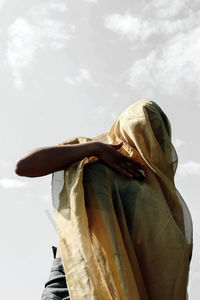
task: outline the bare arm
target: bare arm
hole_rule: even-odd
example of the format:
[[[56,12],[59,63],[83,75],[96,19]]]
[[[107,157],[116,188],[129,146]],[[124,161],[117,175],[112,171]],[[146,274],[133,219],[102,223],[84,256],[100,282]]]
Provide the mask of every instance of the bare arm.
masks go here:
[[[71,164],[76,161],[80,161],[85,157],[91,156],[96,154],[97,150],[97,146],[95,142],[88,142],[86,143],[77,144],[69,145],[63,145],[37,148],[28,153],[23,157],[16,163],[15,171],[19,176],[36,177],[47,175],[54,172],[67,168]]]
[[[108,166],[130,178],[142,179],[143,175],[139,171],[138,169],[142,169],[141,165],[130,158],[126,157],[116,150],[122,147],[123,142],[116,145],[110,144],[106,144],[99,142],[92,142],[88,142],[79,144],[67,145],[54,146],[37,148],[27,154],[19,160],[16,164],[15,171],[19,176],[34,177],[38,177],[42,176],[47,175],[56,171],[65,169],[74,162],[79,161],[86,157],[92,156],[96,156]]]

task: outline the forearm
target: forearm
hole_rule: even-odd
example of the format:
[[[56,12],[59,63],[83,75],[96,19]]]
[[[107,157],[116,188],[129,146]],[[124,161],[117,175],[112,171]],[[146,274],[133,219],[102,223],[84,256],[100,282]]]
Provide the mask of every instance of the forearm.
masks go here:
[[[19,160],[16,165],[15,172],[20,176],[33,177],[37,177],[47,175],[56,171],[64,169],[68,166],[74,162],[79,161],[86,157],[92,156],[92,155],[96,156],[98,151],[98,142],[88,142],[86,143],[69,145],[65,145],[48,147],[44,147],[38,148],[30,152]]]

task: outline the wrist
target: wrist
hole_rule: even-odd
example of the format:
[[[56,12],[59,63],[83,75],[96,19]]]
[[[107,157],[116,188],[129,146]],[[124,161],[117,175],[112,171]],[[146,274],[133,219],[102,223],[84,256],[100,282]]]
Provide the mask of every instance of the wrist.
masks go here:
[[[104,145],[104,143],[100,142],[93,142],[93,154],[91,154],[99,158],[100,158],[103,151]]]

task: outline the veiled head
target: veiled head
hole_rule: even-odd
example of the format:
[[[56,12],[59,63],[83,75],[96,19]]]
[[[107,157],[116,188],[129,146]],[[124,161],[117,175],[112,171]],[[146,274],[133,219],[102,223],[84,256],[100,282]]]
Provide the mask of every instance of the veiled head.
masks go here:
[[[156,169],[168,174],[169,177],[173,177],[176,168],[177,160],[177,156],[174,148],[171,142],[171,125],[166,115],[156,102],[145,100],[141,100],[134,103],[124,110],[119,117],[114,123],[108,133],[110,141],[116,142],[123,141],[125,150],[130,149],[127,152],[131,153],[131,149],[136,151],[149,166],[154,170]]]

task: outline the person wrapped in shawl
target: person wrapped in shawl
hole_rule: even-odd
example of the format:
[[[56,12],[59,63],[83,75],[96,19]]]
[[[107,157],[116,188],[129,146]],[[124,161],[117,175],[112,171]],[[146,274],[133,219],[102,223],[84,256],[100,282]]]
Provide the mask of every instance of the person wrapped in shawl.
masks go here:
[[[193,242],[192,233],[192,220],[188,209],[183,199],[175,187],[174,178],[178,161],[176,153],[171,141],[171,127],[167,117],[159,106],[154,101],[140,100],[129,106],[118,118],[109,131],[92,139],[79,137],[66,141],[58,146],[36,149],[17,163],[16,172],[20,175],[32,177],[53,173],[52,192],[55,219],[58,235],[59,248],[65,273],[71,300],[168,300],[187,300],[187,289]]]

